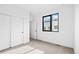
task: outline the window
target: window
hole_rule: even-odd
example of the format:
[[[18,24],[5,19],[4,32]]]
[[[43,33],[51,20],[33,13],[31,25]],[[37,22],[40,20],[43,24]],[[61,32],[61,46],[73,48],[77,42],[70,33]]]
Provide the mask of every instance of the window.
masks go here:
[[[59,13],[54,13],[54,14],[43,16],[43,22],[42,25],[43,23],[42,29],[43,27],[43,31],[48,31],[52,32],[50,31],[55,32],[59,32]]]

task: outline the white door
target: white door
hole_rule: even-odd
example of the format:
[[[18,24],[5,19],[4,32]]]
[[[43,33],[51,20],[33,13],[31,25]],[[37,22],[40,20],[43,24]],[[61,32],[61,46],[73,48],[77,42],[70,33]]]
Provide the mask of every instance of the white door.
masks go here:
[[[24,39],[23,38],[23,19],[21,18],[15,17],[11,17],[11,47],[13,47],[18,45],[23,44]]]
[[[9,16],[1,15],[0,16],[0,50],[2,50],[10,47],[10,20]]]
[[[36,26],[37,26],[35,21],[31,21],[30,24],[30,34],[31,38],[36,39],[37,39],[37,31]]]

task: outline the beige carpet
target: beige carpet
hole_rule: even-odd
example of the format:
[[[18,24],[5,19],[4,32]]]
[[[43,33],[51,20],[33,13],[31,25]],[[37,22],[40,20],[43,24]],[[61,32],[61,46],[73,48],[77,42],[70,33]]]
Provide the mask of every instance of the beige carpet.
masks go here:
[[[44,51],[45,54],[73,54],[74,52],[75,51],[71,48],[66,47],[58,45],[51,43],[53,44],[45,42],[37,40],[31,39],[30,43],[28,45],[34,48]]]
[[[39,49],[34,49],[33,51],[26,53],[29,54],[44,54],[44,51],[42,51]]]
[[[8,50],[2,53],[3,54],[40,54],[45,53],[39,49],[35,49],[28,45],[24,45],[26,46],[16,47],[18,48]]]
[[[31,40],[30,43],[26,44],[28,45],[23,45],[18,47],[9,49],[0,53],[5,54],[43,54],[41,53],[48,54],[73,54],[74,52],[75,51],[71,48],[65,47],[59,45],[47,43],[42,41],[36,40]]]

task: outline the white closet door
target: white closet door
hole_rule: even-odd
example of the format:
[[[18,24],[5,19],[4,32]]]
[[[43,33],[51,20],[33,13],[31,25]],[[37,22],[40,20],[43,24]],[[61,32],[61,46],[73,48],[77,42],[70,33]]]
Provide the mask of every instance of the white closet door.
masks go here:
[[[24,42],[23,37],[23,19],[21,18],[15,17],[11,17],[11,47],[17,46],[18,45],[23,44],[23,40]]]
[[[2,50],[10,47],[10,18],[9,17],[4,15],[0,15],[0,50]]]

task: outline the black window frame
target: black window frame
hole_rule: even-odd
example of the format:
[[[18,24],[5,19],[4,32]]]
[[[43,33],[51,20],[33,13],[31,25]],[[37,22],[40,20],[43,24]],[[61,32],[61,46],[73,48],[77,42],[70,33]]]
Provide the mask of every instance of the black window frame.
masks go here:
[[[46,15],[42,17],[42,31],[53,32],[59,32],[59,13],[53,13],[55,14]],[[52,16],[54,15],[58,15],[58,31],[53,31],[52,28]],[[49,17],[50,15],[50,30],[45,30],[44,27],[44,19],[45,17]]]
[[[52,20],[51,19],[51,15],[45,15],[47,16],[43,16],[42,19],[42,30],[44,31],[48,31],[48,32],[52,31],[52,27],[51,24]],[[44,18],[46,17],[50,17],[50,30],[45,30],[44,27]]]

